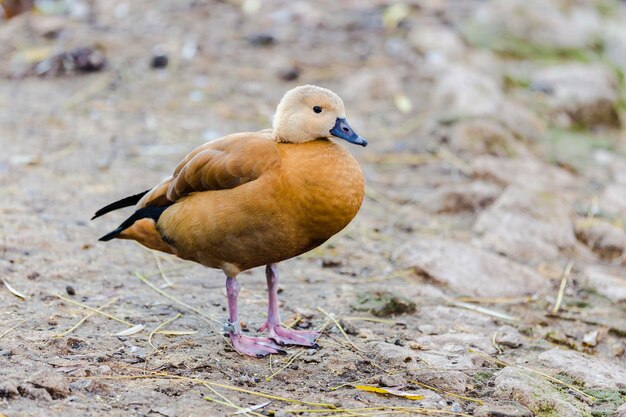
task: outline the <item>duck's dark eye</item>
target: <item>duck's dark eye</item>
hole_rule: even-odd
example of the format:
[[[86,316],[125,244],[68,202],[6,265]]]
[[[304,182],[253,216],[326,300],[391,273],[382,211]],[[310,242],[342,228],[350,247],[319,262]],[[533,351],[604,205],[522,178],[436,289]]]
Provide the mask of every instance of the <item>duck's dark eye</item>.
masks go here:
[[[314,105],[313,110],[316,113],[320,113],[322,112],[322,108],[319,106],[315,106]]]

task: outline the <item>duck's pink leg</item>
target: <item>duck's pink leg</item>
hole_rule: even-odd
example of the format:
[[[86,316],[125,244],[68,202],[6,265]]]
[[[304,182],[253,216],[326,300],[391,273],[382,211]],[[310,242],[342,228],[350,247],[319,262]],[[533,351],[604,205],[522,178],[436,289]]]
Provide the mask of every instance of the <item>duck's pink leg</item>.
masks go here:
[[[268,330],[270,339],[274,340],[278,345],[296,345],[310,347],[317,347],[315,340],[321,335],[317,332],[311,331],[300,331],[288,329],[280,325],[280,317],[277,292],[278,282],[277,270],[275,264],[266,265],[266,273],[268,292],[268,317],[265,323],[259,329],[259,331]]]
[[[240,288],[239,282],[233,278],[227,276],[226,285],[228,304],[228,321],[225,326],[225,330],[231,341],[235,349],[242,354],[259,358],[263,357],[269,354],[285,354],[286,352],[279,347],[274,341],[269,338],[265,338],[244,336],[241,331],[238,315],[237,299]]]

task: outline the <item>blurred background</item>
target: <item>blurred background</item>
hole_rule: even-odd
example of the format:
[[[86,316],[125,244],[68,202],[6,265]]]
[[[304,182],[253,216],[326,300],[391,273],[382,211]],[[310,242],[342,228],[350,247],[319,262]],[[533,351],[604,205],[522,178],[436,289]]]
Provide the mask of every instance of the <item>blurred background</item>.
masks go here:
[[[626,312],[626,135],[622,127],[626,116],[626,2],[615,0],[344,0],[340,1],[240,0],[125,1],[121,0],[0,0],[0,280],[0,373],[16,387],[0,388],[0,412],[31,413],[54,399],[57,412],[107,412],[177,415],[193,411],[221,413],[229,408],[202,400],[204,387],[171,388],[163,381],[81,382],[80,376],[118,374],[120,364],[134,364],[207,378],[351,407],[404,405],[405,399],[355,393],[353,381],[402,386],[426,396],[419,406],[472,415],[626,415],[624,403]],[[320,350],[271,381],[262,379],[285,364],[241,361],[201,319],[148,288],[131,274],[141,270],[157,284],[167,270],[167,291],[221,320],[224,304],[221,273],[162,257],[128,242],[96,243],[97,238],[117,225],[127,212],[90,224],[91,213],[107,203],[150,187],[171,172],[176,163],[196,146],[229,133],[269,128],[277,102],[288,89],[309,83],[331,88],[343,98],[351,126],[371,144],[366,148],[348,147],[364,168],[368,193],[360,215],[336,240],[282,267],[283,305],[301,327],[322,325],[328,318],[315,307],[337,314],[355,343],[370,354],[355,350],[331,324]],[[107,311],[146,326],[144,332],[115,338],[121,324],[96,315],[75,331],[56,339],[88,312],[58,295],[95,307],[117,300]],[[253,271],[243,278],[242,315],[256,318],[265,308],[263,271]],[[147,343],[148,331],[179,312],[185,313],[176,325],[199,334],[156,335],[161,349],[155,353]],[[565,387],[513,366],[521,362],[563,381]],[[475,347],[510,364],[498,365],[470,351]],[[240,405],[253,405],[260,400],[240,393],[232,398]],[[397,378],[379,382],[380,364]],[[43,367],[48,372],[34,382],[25,376]],[[463,400],[447,394],[470,396],[480,402]],[[512,400],[518,413],[506,409]]]

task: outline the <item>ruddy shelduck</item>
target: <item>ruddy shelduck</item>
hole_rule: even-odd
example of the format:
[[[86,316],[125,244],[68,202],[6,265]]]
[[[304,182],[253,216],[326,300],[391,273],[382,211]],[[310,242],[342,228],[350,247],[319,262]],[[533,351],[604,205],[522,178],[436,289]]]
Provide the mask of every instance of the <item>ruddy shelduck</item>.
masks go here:
[[[225,273],[228,308],[228,319],[224,328],[234,348],[242,354],[260,357],[270,354],[284,353],[280,346],[291,345],[314,347],[319,333],[311,331],[297,331],[281,326],[277,296],[277,263],[304,253],[320,245],[348,225],[360,209],[364,194],[364,178],[359,164],[344,148],[330,139],[337,138],[365,147],[368,143],[353,131],[346,119],[344,105],[340,97],[330,90],[306,84],[286,92],[277,108],[272,129],[256,132],[236,133],[204,144],[187,155],[170,176],[150,190],[117,201],[97,211],[94,218],[120,208],[136,205],[136,211],[116,229],[99,239],[104,242],[116,238],[134,240],[149,248],[172,254],[208,267],[221,269]],[[265,265],[268,290],[268,317],[258,331],[267,331],[269,338],[242,335],[237,308],[237,299],[240,287],[237,277],[240,272]]]

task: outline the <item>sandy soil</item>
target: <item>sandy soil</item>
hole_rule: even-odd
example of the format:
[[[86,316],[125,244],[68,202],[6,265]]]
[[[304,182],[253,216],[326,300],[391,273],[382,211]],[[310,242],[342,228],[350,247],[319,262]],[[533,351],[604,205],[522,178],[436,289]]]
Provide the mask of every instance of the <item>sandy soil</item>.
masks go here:
[[[127,2],[97,1],[86,15],[77,1],[67,12],[75,17],[23,16],[0,23],[0,145],[0,279],[27,297],[23,299],[0,285],[0,416],[94,415],[189,416],[228,415],[240,408],[271,402],[254,412],[274,416],[293,415],[294,410],[329,409],[322,414],[304,411],[299,415],[419,415],[433,409],[449,415],[624,415],[625,376],[624,351],[626,293],[622,257],[626,202],[619,200],[626,171],[624,135],[614,120],[580,131],[533,102],[538,93],[512,78],[545,57],[512,57],[461,41],[458,60],[499,78],[498,92],[522,106],[519,127],[503,122],[505,135],[480,126],[454,130],[468,119],[442,117],[447,105],[434,109],[442,74],[436,56],[425,54],[414,30],[434,24],[450,29],[471,18],[479,3],[416,2],[405,9],[387,2],[323,1],[313,3],[282,1],[244,1]],[[97,238],[117,225],[129,212],[113,214],[93,223],[88,220],[96,209],[118,198],[145,190],[170,173],[178,160],[197,145],[227,133],[269,128],[275,104],[287,89],[308,82],[330,87],[344,98],[352,126],[371,143],[366,149],[350,147],[364,168],[369,193],[359,216],[336,240],[304,256],[282,263],[279,270],[283,319],[304,328],[325,328],[318,350],[289,349],[289,355],[260,360],[239,356],[221,338],[219,324],[225,317],[224,276],[219,272],[150,252],[129,241],[97,242]],[[100,47],[107,61],[104,70],[90,74],[31,74],[34,62],[80,46]],[[525,184],[540,184],[532,196],[553,193],[560,206],[535,204],[538,214],[509,227],[521,237],[508,245],[489,221],[522,205],[501,200]],[[267,300],[262,269],[242,273],[241,314],[251,332],[263,322]],[[376,299],[382,290],[418,306],[413,313],[378,317],[358,307],[363,298]],[[540,164],[539,171],[524,166],[515,172],[507,163],[489,171],[485,156],[506,162],[509,149]],[[419,400],[358,390],[355,386],[394,387],[424,398]],[[585,136],[581,150],[547,139],[553,131]],[[588,217],[605,219],[608,225],[590,239],[576,222]],[[170,59],[166,69],[150,69],[153,48],[159,44]],[[573,260],[559,314],[551,314],[567,264]],[[497,137],[491,147],[473,147],[466,138]],[[139,324],[145,329],[128,337],[115,334]],[[469,107],[479,107],[490,93],[471,98]],[[446,242],[460,242],[482,252],[475,254],[465,247],[453,248]],[[613,243],[593,250],[594,242],[613,237]],[[446,42],[432,47],[454,55]],[[389,301],[374,300],[372,309],[388,306]],[[611,91],[621,98],[624,90],[617,82]],[[167,297],[136,277],[139,273]],[[102,307],[107,317],[85,309]],[[480,266],[466,266],[484,254]],[[335,317],[348,335],[344,335],[334,323]],[[433,31],[436,41],[446,37]]]

